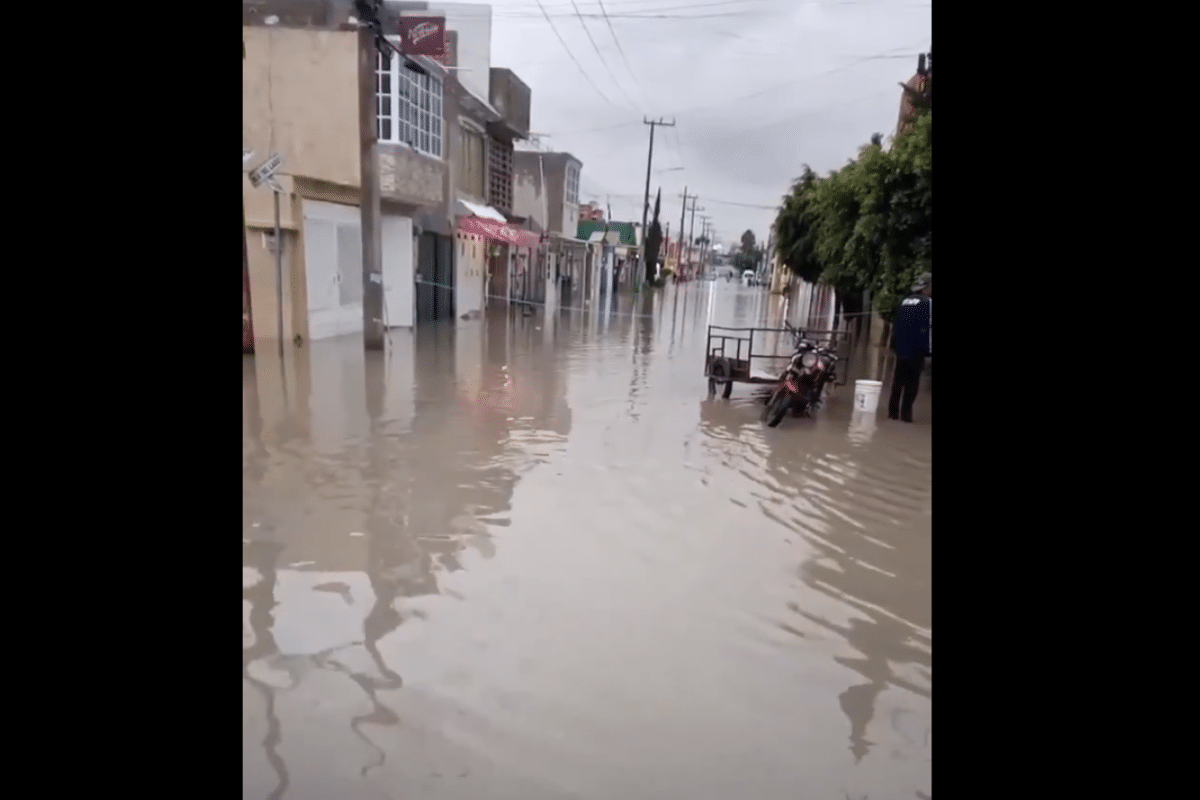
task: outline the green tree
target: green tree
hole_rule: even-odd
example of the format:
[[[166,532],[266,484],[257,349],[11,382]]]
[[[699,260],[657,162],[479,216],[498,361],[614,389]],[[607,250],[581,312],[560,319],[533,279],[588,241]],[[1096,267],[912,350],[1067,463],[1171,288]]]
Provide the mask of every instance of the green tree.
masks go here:
[[[751,253],[756,249],[756,238],[752,230],[748,229],[740,237],[742,252]]]
[[[656,197],[652,220],[645,238],[645,266],[647,283],[654,283],[656,276],[658,259],[663,239],[662,229],[659,220],[661,201],[661,188],[659,188]]]
[[[751,270],[757,270],[761,257],[762,253],[760,248],[754,247],[748,250],[743,248],[733,255],[732,261],[734,266],[738,271]]]
[[[781,261],[792,273],[809,282],[817,282],[825,266],[815,255],[815,226],[817,219],[811,204],[819,177],[807,165],[803,165],[803,174],[794,181],[790,194],[785,196],[774,225],[775,245]]]
[[[821,179],[806,166],[781,205],[774,227],[779,256],[788,269],[809,282],[818,280],[836,288],[846,313],[860,310],[863,292],[871,292],[875,309],[889,322],[917,272],[932,271],[932,202],[931,109],[919,109],[913,125],[898,137],[889,153],[882,150],[882,135],[876,133],[855,160]]]
[[[872,288],[880,316],[891,322],[902,298],[908,293],[915,278],[920,272],[932,272],[932,111],[927,107],[919,107],[914,122],[896,141],[889,155],[891,168],[884,178],[880,201],[874,211],[879,218],[879,226],[884,235],[879,239],[880,267]]]

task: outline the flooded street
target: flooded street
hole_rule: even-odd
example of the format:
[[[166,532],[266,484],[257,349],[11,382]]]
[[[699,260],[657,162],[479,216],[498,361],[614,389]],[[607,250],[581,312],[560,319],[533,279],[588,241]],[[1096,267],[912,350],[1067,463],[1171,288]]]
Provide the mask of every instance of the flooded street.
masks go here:
[[[779,325],[783,300],[756,288],[696,282],[620,302],[611,312],[497,313],[478,321],[391,332],[389,353],[363,353],[359,337],[308,344],[281,366],[274,352],[244,359],[243,686],[244,800],[462,799],[699,800],[703,798],[878,800],[931,797],[931,398],[924,380],[912,425],[886,420],[886,389],[875,424],[851,418],[853,380],[871,359],[852,361],[851,378],[811,420],[787,418],[773,430],[758,420],[763,406],[751,386],[736,384],[731,400],[709,399],[703,371],[706,325]]]

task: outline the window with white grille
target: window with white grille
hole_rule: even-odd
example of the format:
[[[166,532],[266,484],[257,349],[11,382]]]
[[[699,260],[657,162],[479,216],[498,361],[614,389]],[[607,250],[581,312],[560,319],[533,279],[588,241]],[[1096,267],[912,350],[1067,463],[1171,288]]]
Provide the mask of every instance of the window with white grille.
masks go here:
[[[489,189],[488,204],[500,210],[511,211],[513,203],[513,148],[511,144],[492,138],[488,143],[488,158],[489,164],[488,175]]]
[[[465,128],[460,128],[458,160],[458,178],[457,185],[460,190],[480,199],[484,199],[485,177],[485,148],[483,136]]]
[[[420,75],[404,67],[402,58],[394,56],[385,64],[381,54],[377,59],[377,106],[378,136],[380,142],[408,144],[418,151],[437,158],[443,158],[443,83],[434,75]]]
[[[568,163],[566,170],[566,181],[565,194],[567,203],[577,205],[579,201],[579,191],[580,169],[579,165]]]

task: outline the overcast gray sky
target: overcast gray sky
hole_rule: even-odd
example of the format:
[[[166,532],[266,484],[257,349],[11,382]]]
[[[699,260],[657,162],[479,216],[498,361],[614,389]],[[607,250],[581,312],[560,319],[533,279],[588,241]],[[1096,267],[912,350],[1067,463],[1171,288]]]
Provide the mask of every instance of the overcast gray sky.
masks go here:
[[[917,54],[931,49],[931,2],[923,0],[627,0],[551,0],[535,0],[493,0],[492,64],[513,69],[532,89],[532,127],[552,149],[569,151],[584,162],[581,192],[585,200],[610,198],[615,218],[640,220],[649,130],[642,117],[675,119],[678,127],[656,131],[651,197],[659,184],[663,190],[663,221],[672,221],[672,238],[677,232],[683,187],[698,195],[719,236],[732,242],[748,227],[764,240],[781,197],[806,162],[822,174],[841,165],[876,131],[891,135],[898,117],[901,83],[915,73]]]

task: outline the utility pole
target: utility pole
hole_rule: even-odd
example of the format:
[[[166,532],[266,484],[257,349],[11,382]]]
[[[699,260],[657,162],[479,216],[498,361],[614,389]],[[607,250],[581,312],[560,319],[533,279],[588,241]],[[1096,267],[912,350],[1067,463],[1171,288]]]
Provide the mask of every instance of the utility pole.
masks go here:
[[[698,197],[693,197],[692,200],[691,217],[689,233],[688,254],[688,260],[691,261],[692,255],[692,249],[694,245],[694,228],[696,213],[697,210],[701,211],[705,210],[704,207],[697,207],[696,204]]]
[[[679,230],[679,244],[676,262],[676,275],[679,276],[683,271],[683,251],[685,223],[685,217],[687,206],[687,200],[688,196],[687,187],[685,184],[683,195],[683,202],[681,208],[681,214]]]
[[[379,53],[376,43],[377,32],[369,17],[359,23],[357,42],[358,68],[357,72],[359,124],[360,176],[360,223],[361,227],[363,342],[366,351],[384,350],[382,258],[379,162],[377,155],[378,125],[376,115],[376,64]],[[376,5],[372,10],[377,13],[379,9]],[[374,17],[377,26],[379,17]]]
[[[675,121],[667,122],[662,119],[656,120],[649,120],[644,118],[644,123],[650,126],[649,146],[642,219],[642,244],[638,252],[638,264],[647,274],[647,281],[650,280],[649,271],[646,265],[645,252],[645,244],[647,236],[647,220],[649,208],[649,193],[652,163],[655,126],[675,127]]]
[[[385,345],[384,302],[382,267],[381,214],[376,86],[376,64],[380,55],[386,64],[394,57],[401,58],[403,67],[419,74],[426,74],[426,70],[401,52],[384,34],[382,15],[394,23],[394,18],[388,17],[381,0],[354,0],[354,9],[359,20],[357,43],[358,68],[357,75],[360,158],[360,212],[361,216],[363,333],[365,350],[383,350]]]
[[[705,242],[704,247],[700,254],[700,265],[702,272],[707,273],[709,261],[709,256],[711,252],[711,241],[709,240],[710,224],[711,217],[704,215],[700,215],[702,222],[702,237]]]

